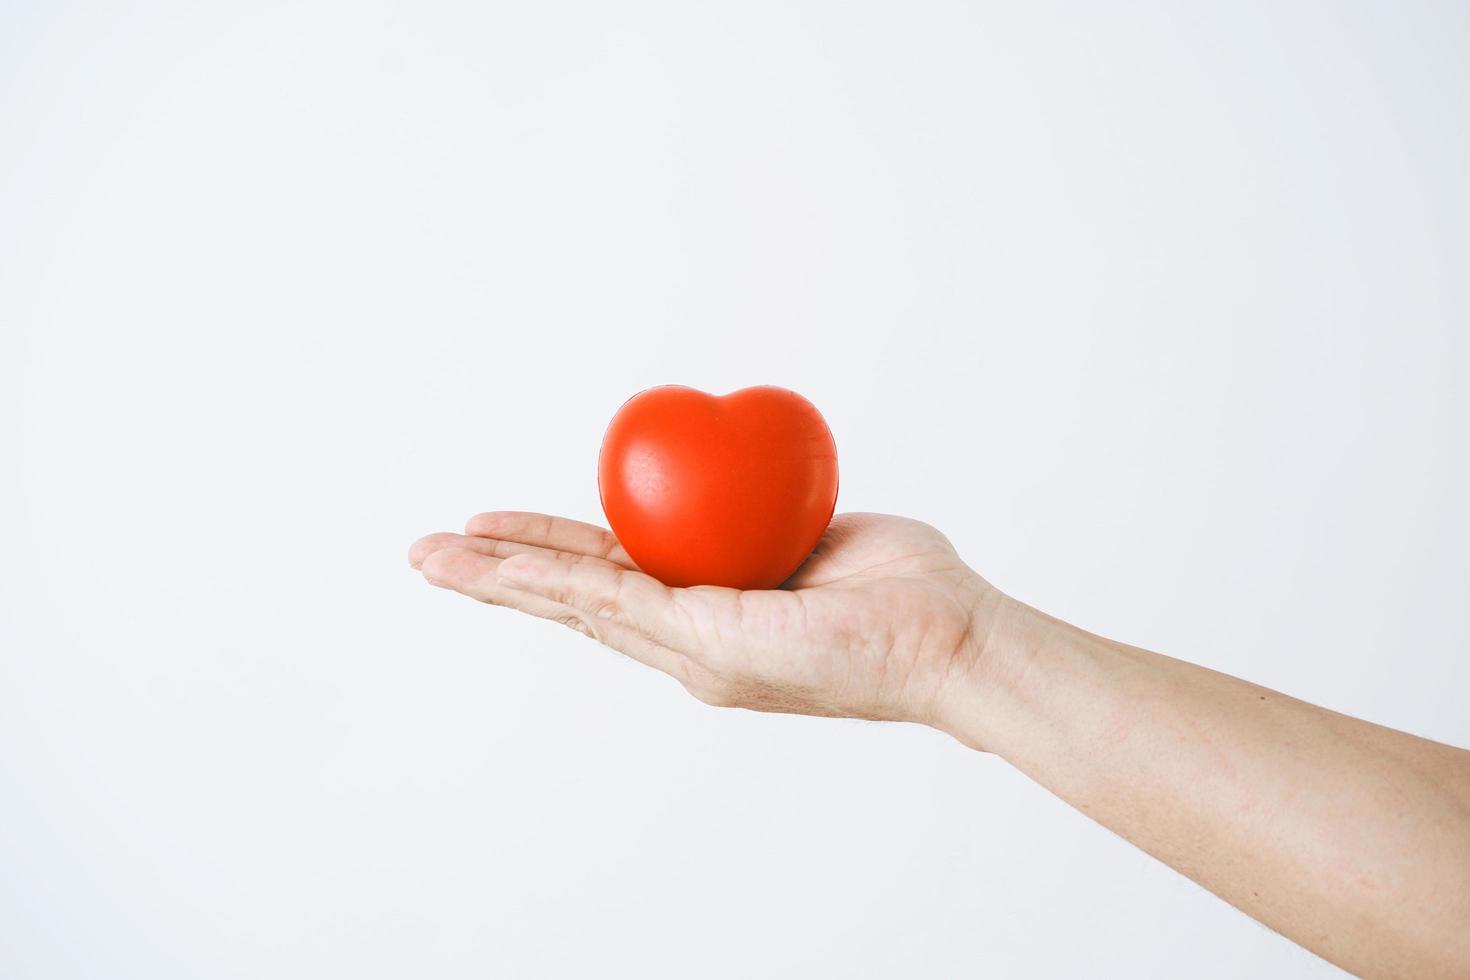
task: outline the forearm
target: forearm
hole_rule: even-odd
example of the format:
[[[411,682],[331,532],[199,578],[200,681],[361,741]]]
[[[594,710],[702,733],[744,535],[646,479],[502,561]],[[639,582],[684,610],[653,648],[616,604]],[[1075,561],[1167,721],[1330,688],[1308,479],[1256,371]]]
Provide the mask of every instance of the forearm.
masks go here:
[[[1274,929],[1351,971],[1372,975],[1470,975],[1470,753],[1350,718],[1222,674],[1094,636],[1007,599],[988,610],[976,634],[985,640],[975,668],[947,697],[942,726],[966,744],[998,754],[1069,803]]]

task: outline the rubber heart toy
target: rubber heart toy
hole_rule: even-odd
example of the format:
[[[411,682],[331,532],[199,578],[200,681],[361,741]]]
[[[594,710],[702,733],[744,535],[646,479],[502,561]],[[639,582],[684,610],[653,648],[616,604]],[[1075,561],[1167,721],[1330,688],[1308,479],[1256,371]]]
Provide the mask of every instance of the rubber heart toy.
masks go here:
[[[771,386],[745,388],[721,397],[672,384],[648,389],[628,400],[613,417],[600,448],[598,480],[602,506],[613,532],[640,569],[670,586],[716,585],[744,589],[775,589],[806,559],[832,519],[838,490],[836,448],[830,429],[814,405],[793,391]]]

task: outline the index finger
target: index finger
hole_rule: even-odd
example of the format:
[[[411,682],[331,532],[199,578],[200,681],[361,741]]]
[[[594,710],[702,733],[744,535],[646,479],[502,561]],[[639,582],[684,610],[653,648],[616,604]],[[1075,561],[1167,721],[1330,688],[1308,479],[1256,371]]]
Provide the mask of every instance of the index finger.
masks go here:
[[[604,528],[566,518],[532,512],[506,511],[493,511],[476,515],[466,523],[466,535],[489,538],[599,558],[636,571],[636,566],[613,534]]]

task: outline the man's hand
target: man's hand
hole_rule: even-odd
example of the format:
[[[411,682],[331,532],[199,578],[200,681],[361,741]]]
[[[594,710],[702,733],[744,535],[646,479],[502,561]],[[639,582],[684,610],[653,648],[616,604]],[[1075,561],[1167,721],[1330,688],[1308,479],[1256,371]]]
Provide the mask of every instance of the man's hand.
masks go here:
[[[705,703],[772,711],[935,723],[946,690],[982,658],[989,611],[1002,596],[963,563],[942,533],[920,522],[876,514],[839,514],[808,559],[779,590],[743,592],[720,587],[670,588],[639,572],[610,532],[588,524],[534,513],[492,512],[471,518],[464,534],[432,534],[414,543],[408,559],[432,584],[568,625],[672,676]]]
[[[465,534],[432,534],[413,545],[409,559],[433,584],[572,626],[673,676],[704,702],[766,710],[929,723],[973,747],[994,752],[1068,802],[1259,920],[1334,962],[1364,976],[1470,977],[1470,752],[1345,717],[1213,671],[1095,636],[1005,597],[968,568],[940,532],[914,521],[865,513],[838,516],[808,560],[780,590],[742,592],[713,586],[672,590],[636,570],[611,533],[589,525],[543,515],[500,512],[473,517]]]

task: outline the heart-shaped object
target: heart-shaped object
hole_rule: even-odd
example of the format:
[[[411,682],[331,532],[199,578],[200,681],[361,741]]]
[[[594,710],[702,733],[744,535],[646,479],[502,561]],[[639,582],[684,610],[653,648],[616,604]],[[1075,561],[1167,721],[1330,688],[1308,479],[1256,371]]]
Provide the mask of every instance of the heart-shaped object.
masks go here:
[[[771,589],[783,582],[807,557],[832,519],[838,490],[836,447],[827,424],[814,406],[795,392],[772,386],[750,387],[719,397],[689,387],[669,385],[647,389],[627,401],[614,416],[603,439],[599,460],[599,489],[604,512],[614,533],[639,568],[670,586],[716,585],[744,589]]]

